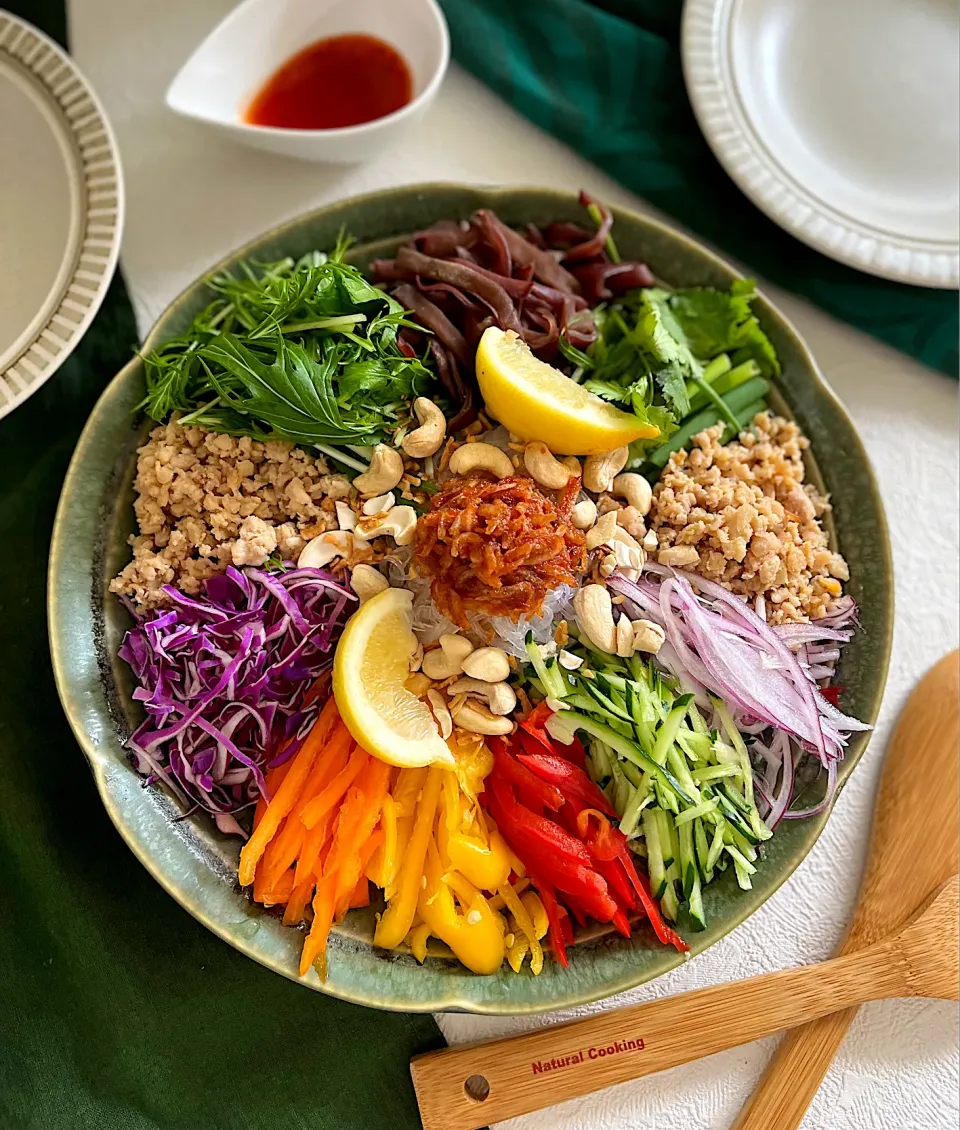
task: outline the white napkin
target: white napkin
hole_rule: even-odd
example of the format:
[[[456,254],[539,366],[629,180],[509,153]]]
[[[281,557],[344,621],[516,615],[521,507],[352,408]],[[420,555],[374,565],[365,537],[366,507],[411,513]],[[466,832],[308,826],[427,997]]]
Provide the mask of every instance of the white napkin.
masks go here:
[[[232,5],[224,0],[70,0],[73,53],[102,98],[120,142],[127,187],[127,218],[121,262],[143,332],[172,298],[216,260],[268,227],[325,202],[390,185],[433,180],[538,184],[589,191],[609,201],[643,209],[643,203],[525,121],[469,77],[453,68],[421,130],[404,144],[362,168],[334,169],[300,164],[242,148],[165,110],[163,90],[196,44]],[[897,572],[897,632],[885,704],[873,744],[839,801],[821,840],[788,883],[739,929],[685,967],[647,986],[577,1012],[523,1020],[446,1015],[437,1019],[450,1042],[489,1037],[578,1014],[825,958],[836,945],[853,905],[866,849],[875,783],[890,726],[914,681],[940,656],[958,643],[957,386],[791,297],[780,296],[860,427],[879,476],[890,522]],[[864,1007],[804,1123],[806,1130],[944,1130],[958,1121],[957,1010],[952,1004],[903,1000]],[[774,1043],[770,1039],[504,1124],[512,1130],[652,1130],[668,1126],[696,1130],[725,1130],[755,1083]]]

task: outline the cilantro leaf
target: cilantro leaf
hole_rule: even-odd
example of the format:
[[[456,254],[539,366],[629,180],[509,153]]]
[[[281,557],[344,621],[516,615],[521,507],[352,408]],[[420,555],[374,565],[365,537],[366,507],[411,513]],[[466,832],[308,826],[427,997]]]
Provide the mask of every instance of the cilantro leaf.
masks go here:
[[[670,309],[681,334],[694,355],[703,360],[709,360],[723,353],[733,353],[734,365],[749,359],[755,359],[763,376],[779,375],[780,367],[774,347],[760,325],[750,306],[756,292],[753,280],[736,280],[728,292],[707,288],[696,288],[678,291],[669,298]]]

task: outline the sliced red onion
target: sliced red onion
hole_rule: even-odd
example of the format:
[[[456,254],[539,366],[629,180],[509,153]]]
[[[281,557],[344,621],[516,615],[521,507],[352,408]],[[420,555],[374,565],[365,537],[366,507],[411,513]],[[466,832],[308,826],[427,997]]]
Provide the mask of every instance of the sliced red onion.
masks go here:
[[[836,761],[841,757],[849,733],[872,728],[839,711],[821,695],[816,679],[824,672],[831,673],[842,643],[850,638],[849,626],[856,623],[856,606],[850,599],[828,624],[791,625],[783,628],[770,626],[750,606],[729,591],[694,574],[650,563],[636,582],[615,573],[608,579],[609,588],[625,597],[629,613],[653,620],[667,632],[657,661],[680,680],[682,686],[702,698],[705,691],[722,698],[732,709],[739,727],[757,735],[772,727],[775,736],[761,752],[769,769],[775,761],[777,771],[760,782],[769,806],[768,825],[799,814],[790,810],[797,753],[812,750],[827,770],[827,795],[822,803],[802,813],[810,816],[824,810],[832,800],[837,776]],[[801,747],[794,752],[793,740]]]

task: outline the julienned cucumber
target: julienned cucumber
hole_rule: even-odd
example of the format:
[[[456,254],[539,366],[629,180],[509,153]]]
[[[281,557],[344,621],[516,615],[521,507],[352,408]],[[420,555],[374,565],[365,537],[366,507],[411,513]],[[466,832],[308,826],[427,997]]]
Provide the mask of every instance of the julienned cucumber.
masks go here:
[[[718,698],[701,707],[653,662],[645,662],[636,655],[624,660],[588,648],[575,638],[567,646],[584,661],[574,672],[563,672],[552,658],[546,659],[531,637],[527,642],[529,665],[524,676],[531,689],[561,701],[547,728],[562,742],[579,733],[588,745],[587,769],[620,813],[620,829],[635,854],[646,859],[651,887],[665,917],[674,922],[683,908],[690,928],[700,931],[707,926],[702,889],[731,864],[738,885],[749,888],[760,844],[772,834],[757,814],[749,752],[728,708]]]
[[[721,419],[721,414],[713,404],[687,419],[676,433],[666,442],[655,449],[648,458],[654,466],[662,468],[666,463],[673,452],[682,449],[701,431],[714,425]],[[761,377],[756,377],[739,385],[723,396],[723,400],[732,414],[743,424],[749,421],[745,411],[765,396],[771,387],[769,381]]]

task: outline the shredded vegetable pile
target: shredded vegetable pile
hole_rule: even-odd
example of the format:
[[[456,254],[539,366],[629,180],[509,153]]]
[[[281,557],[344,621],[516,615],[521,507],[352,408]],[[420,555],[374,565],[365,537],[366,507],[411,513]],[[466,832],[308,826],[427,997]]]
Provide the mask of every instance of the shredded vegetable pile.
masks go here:
[[[450,478],[432,499],[428,513],[418,523],[416,535],[416,562],[422,573],[432,578],[431,593],[438,610],[463,629],[470,628],[468,613],[472,611],[512,618],[537,615],[549,590],[574,582],[585,561],[583,534],[569,523],[569,508],[579,489],[579,478],[574,478],[555,504],[530,478],[508,477],[497,481],[483,475]]]
[[[635,583],[617,575],[609,583],[638,613],[664,627],[667,640],[658,653],[658,661],[704,704],[710,694],[727,702],[739,721],[748,726],[758,723],[798,740],[803,749],[814,752],[827,772],[827,794],[816,806],[802,811],[788,812],[793,786],[793,759],[780,753],[783,770],[779,789],[769,799],[775,823],[782,816],[812,816],[831,804],[836,786],[837,766],[850,733],[871,728],[839,711],[819,690],[814,675],[821,674],[792,651],[790,644],[825,640],[846,641],[851,633],[843,630],[843,618],[830,626],[817,623],[785,629],[771,627],[744,602],[722,587],[699,576],[649,563],[643,577]],[[844,606],[846,618],[854,615],[852,601]],[[776,755],[768,751],[767,762]]]
[[[276,575],[250,568],[242,572],[230,567],[224,575],[208,579],[203,598],[193,598],[168,587],[170,609],[143,619],[126,635],[119,653],[130,665],[139,685],[132,697],[143,704],[147,717],[129,740],[137,768],[151,779],[165,782],[190,810],[197,806],[215,815],[221,831],[243,833],[234,816],[257,802],[264,790],[264,767],[279,756],[289,757],[316,716],[317,704],[304,693],[331,666],[336,640],[357,599],[351,591],[329,575],[315,569],[299,569]]]

